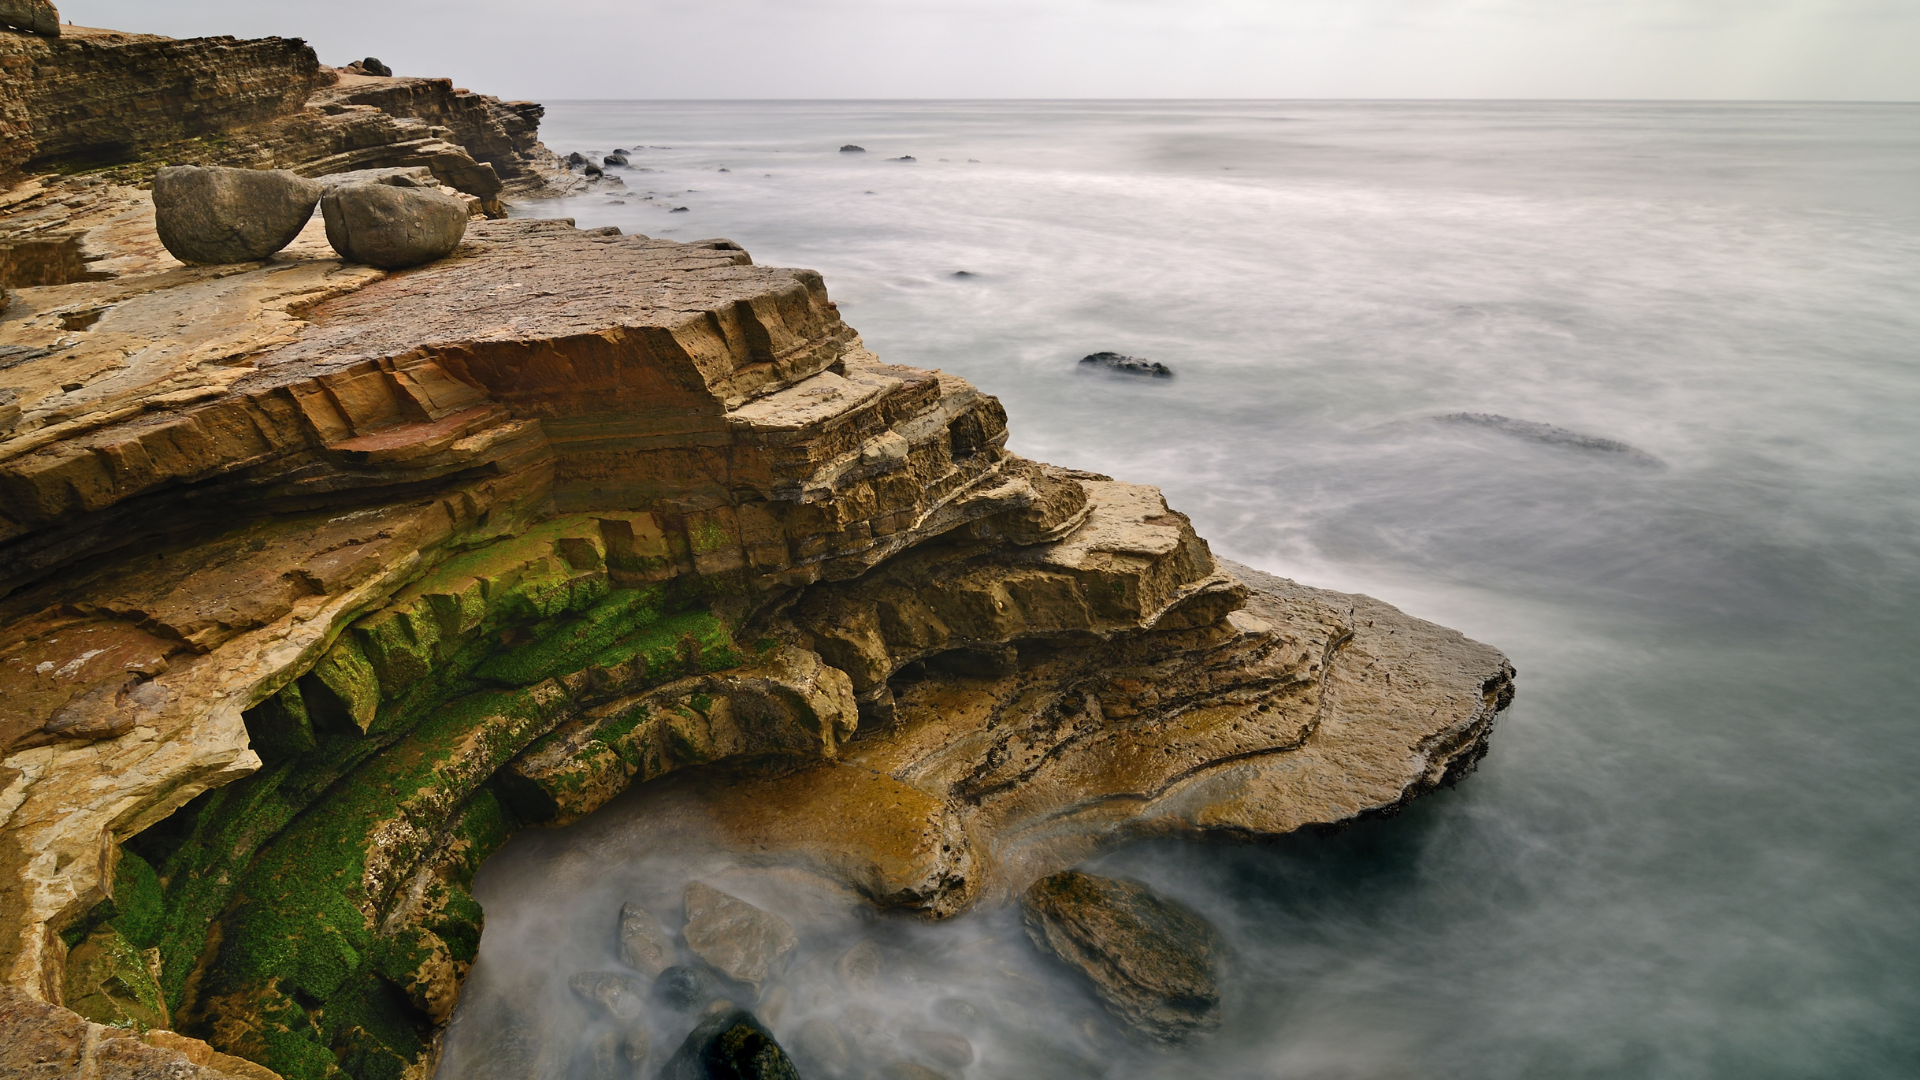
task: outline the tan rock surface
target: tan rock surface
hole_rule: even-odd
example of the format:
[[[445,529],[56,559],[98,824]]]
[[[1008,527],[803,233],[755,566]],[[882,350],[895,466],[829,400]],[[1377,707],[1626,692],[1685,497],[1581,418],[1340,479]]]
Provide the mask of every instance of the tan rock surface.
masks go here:
[[[160,247],[140,177],[161,159],[286,168],[314,177],[353,168],[422,168],[498,213],[498,196],[547,182],[536,106],[493,101],[434,80],[335,77],[296,42],[177,41],[77,29],[54,41],[0,31],[0,173],[50,156],[69,165],[118,138],[110,170],[24,180],[0,197],[0,640],[0,870],[0,1039],[37,1040],[57,1069],[159,1068],[246,1075],[264,1061],[293,1078],[424,1073],[474,957],[482,915],[469,890],[474,871],[518,827],[580,819],[636,782],[663,835],[720,833],[747,855],[823,868],[879,903],[950,915],[1133,835],[1274,835],[1389,810],[1472,767],[1512,683],[1499,653],[1381,605],[1222,565],[1157,491],[1010,455],[1001,404],[953,375],[886,364],[866,349],[812,271],[762,267],[725,239],[680,244],[537,221],[477,221],[446,259],[393,275],[340,262],[314,222],[271,260],[186,268]],[[175,112],[103,116],[157,70],[184,90]],[[51,1006],[68,991],[91,1018],[186,1029],[123,1040]],[[74,98],[43,115],[36,93]]]

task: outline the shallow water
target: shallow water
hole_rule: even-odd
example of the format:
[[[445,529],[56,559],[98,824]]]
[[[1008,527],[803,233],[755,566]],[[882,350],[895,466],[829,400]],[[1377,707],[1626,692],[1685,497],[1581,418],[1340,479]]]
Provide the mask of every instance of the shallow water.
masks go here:
[[[1004,912],[931,928],[860,922],[817,895],[766,894],[810,916],[804,952],[828,958],[861,933],[898,948],[887,1007],[926,1019],[942,995],[1006,1001],[1117,1077],[1904,1077],[1920,1074],[1920,716],[1920,106],[1151,103],[567,103],[551,106],[544,136],[559,151],[635,148],[627,191],[522,209],[669,238],[732,237],[764,264],[818,268],[847,318],[885,360],[954,370],[1004,400],[1018,453],[1161,485],[1221,554],[1321,586],[1366,592],[1503,648],[1520,670],[1519,692],[1478,775],[1390,820],[1261,847],[1154,844],[1113,853],[1100,866],[1156,884],[1217,921],[1235,948],[1224,1030],[1175,1056],[1109,1046],[1082,994],[1034,962]],[[680,879],[718,866],[647,863],[629,800],[572,830],[524,835],[482,873],[483,967],[584,963],[605,944],[621,892],[652,889],[669,910]],[[987,1035],[969,1077],[1057,1073],[1020,1040]],[[1083,373],[1079,356],[1108,349],[1168,363],[1172,380]],[[1530,436],[1537,428],[1439,420],[1455,413],[1493,414],[1630,445],[1635,453]]]

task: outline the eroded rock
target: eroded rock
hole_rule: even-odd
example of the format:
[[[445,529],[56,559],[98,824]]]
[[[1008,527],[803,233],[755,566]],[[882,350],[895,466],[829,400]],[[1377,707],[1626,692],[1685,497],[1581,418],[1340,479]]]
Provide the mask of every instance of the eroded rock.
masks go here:
[[[716,1014],[695,1028],[661,1070],[660,1080],[799,1080],[799,1075],[791,1060],[769,1031],[750,1014],[741,1010],[731,1009]]]
[[[1035,882],[1021,898],[1023,921],[1035,945],[1085,976],[1106,1008],[1135,1032],[1160,1042],[1175,1043],[1218,1027],[1220,1020],[1218,969],[1223,948],[1213,927],[1193,912],[1139,884],[1067,870]]]
[[[1095,369],[1133,375],[1142,375],[1160,378],[1172,377],[1172,371],[1166,364],[1108,351],[1103,351],[1084,356],[1079,363],[1085,368],[1089,366]]]
[[[645,1005],[645,986],[638,979],[612,972],[587,972],[574,975],[569,980],[569,987],[579,997],[594,1004],[609,1018],[620,1021],[632,1021],[641,1015]]]
[[[674,963],[675,950],[656,920],[648,911],[633,902],[623,905],[620,915],[618,931],[621,960],[639,972],[648,980],[654,979]]]
[[[687,922],[683,933],[689,949],[699,958],[730,979],[758,990],[770,975],[781,971],[799,941],[791,926],[781,917],[699,882],[691,882],[685,892]]]
[[[465,234],[470,215],[464,202],[439,192],[385,183],[346,184],[327,191],[320,201],[329,243],[347,260],[387,270],[405,269],[441,259],[458,247]]]
[[[190,264],[229,264],[263,260],[287,247],[307,224],[322,193],[322,185],[289,171],[183,166],[162,169],[154,176],[153,197],[156,227],[160,240],[175,257]]]

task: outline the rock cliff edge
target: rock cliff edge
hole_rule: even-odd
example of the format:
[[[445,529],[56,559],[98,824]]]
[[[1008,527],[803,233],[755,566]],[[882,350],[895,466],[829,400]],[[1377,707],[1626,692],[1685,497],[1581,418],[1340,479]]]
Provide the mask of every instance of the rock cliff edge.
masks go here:
[[[1389,810],[1472,769],[1513,689],[1500,653],[1365,597],[1323,592],[1220,561],[1157,490],[1010,454],[1001,404],[959,377],[885,363],[843,322],[818,273],[760,266],[729,240],[676,243],[539,220],[475,220],[451,257],[397,274],[342,262],[315,222],[267,262],[188,268],[160,247],[144,182],[161,163],[241,164],[323,174],[419,165],[487,210],[574,182],[535,138],[540,107],[479,97],[436,80],[335,75],[296,41],[181,41],[68,27],[56,38],[0,29],[1,247],[8,291],[0,328],[0,935],[0,1051],[59,1075],[424,1076],[477,949],[482,918],[469,890],[476,867],[517,829],[575,821],[638,783],[678,821],[838,878],[877,904],[942,916],[1019,890],[1121,839],[1146,835],[1269,837]]]

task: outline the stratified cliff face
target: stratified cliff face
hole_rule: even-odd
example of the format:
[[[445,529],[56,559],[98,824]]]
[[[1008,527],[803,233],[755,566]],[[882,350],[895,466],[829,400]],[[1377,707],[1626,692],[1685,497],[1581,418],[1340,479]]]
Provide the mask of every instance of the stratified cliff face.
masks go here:
[[[550,221],[477,221],[452,257],[396,275],[340,262],[316,224],[267,263],[185,268],[159,248],[146,195],[106,174],[28,181],[0,199],[0,236],[66,235],[81,271],[17,288],[0,322],[0,970],[0,1048],[89,1062],[87,1045],[235,1074],[258,1063],[291,1078],[423,1076],[478,946],[482,916],[468,889],[478,865],[517,829],[575,821],[636,783],[746,847],[835,876],[877,903],[945,916],[1134,835],[1274,835],[1390,809],[1471,769],[1511,691],[1512,670],[1498,652],[1369,599],[1320,592],[1222,563],[1156,490],[1011,455],[1000,403],[953,375],[886,364],[841,319],[817,273],[760,267],[728,240],[674,243]],[[373,80],[318,90],[313,107],[247,130],[247,152],[277,155],[336,122],[422,126],[479,168],[544,152],[491,104],[424,80]],[[286,165],[373,164],[350,148]],[[144,1041],[109,1038],[118,1029],[186,1032]]]
[[[309,94],[322,83],[319,62],[310,48],[297,39],[270,38],[244,41],[226,37],[182,41],[149,35],[72,31],[58,39],[0,30],[0,62],[7,74],[0,87],[0,124],[4,124],[4,150],[0,150],[0,183],[10,182],[23,172],[120,163],[146,148],[220,133],[285,116],[302,108]]]

